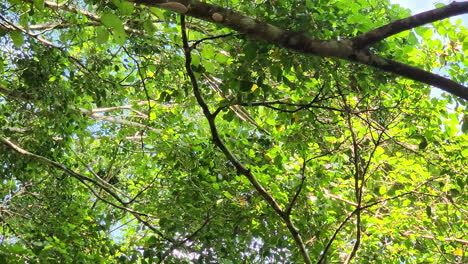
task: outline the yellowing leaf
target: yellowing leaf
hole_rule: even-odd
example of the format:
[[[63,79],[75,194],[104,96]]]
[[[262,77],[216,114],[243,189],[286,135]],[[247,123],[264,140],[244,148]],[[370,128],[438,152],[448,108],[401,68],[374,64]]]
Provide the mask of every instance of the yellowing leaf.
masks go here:
[[[463,256],[463,249],[462,248],[458,248],[454,250],[453,253],[454,255],[459,256]]]
[[[379,156],[383,154],[385,151],[382,147],[377,147],[375,150],[375,156]]]
[[[149,118],[151,121],[156,119],[156,113],[155,112],[151,112]]]
[[[254,84],[253,84],[251,88],[251,91],[255,91],[258,87],[258,85]]]

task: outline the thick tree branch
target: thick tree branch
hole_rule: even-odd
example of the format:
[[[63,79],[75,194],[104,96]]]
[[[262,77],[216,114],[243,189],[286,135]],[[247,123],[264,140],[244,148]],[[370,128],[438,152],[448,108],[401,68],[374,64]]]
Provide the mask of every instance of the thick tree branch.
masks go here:
[[[450,4],[440,8],[438,8],[424,12],[402,19],[393,22],[355,37],[351,39],[354,48],[361,49],[367,46],[371,45],[388,37],[399,33],[422,25],[458,15],[468,13],[468,1],[460,2],[455,1]]]
[[[458,83],[447,78],[441,76],[418,68],[413,66],[391,60],[378,55],[364,54],[360,54],[363,55],[349,60],[353,61],[352,60],[380,69],[384,71],[393,73],[407,78],[413,80],[433,86],[464,99],[468,101],[468,88]]]
[[[443,77],[405,64],[392,61],[380,56],[371,54],[368,50],[354,48],[354,44],[352,40],[319,40],[313,39],[303,34],[282,29],[274,25],[262,22],[256,19],[245,16],[237,12],[219,6],[192,0],[132,0],[132,2],[137,3],[173,11],[189,16],[197,18],[229,28],[253,38],[265,41],[272,44],[303,53],[324,57],[334,57],[375,67],[384,71],[394,73],[413,80],[437,87],[468,101],[468,88],[462,85]],[[465,7],[468,3],[462,2],[449,8],[450,12],[445,11],[445,15],[440,15],[441,11],[436,12],[442,18],[450,14],[459,14],[460,12],[451,11],[451,8],[462,7],[462,13],[468,12]],[[427,18],[424,18],[428,21],[435,21]]]

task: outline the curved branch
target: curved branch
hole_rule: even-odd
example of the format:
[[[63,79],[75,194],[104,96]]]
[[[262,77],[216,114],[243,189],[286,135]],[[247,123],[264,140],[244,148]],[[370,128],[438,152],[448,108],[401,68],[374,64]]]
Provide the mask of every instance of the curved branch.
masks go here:
[[[60,163],[54,161],[42,156],[35,154],[23,149],[12,142],[8,139],[0,136],[0,142],[12,150],[24,156],[31,158],[51,167],[53,167],[62,171],[75,178],[85,185],[98,199],[115,207],[122,210],[131,213],[139,221],[163,238],[170,242],[174,242],[174,239],[166,236],[158,230],[146,220],[142,219],[142,217],[150,217],[154,218],[154,216],[144,213],[135,210],[126,206],[128,204],[119,197],[116,193],[111,190],[106,186],[102,184],[98,181],[81,174],[77,173],[64,165]],[[120,205],[112,202],[100,196],[88,183],[89,182],[100,187],[113,197]]]
[[[334,57],[375,67],[385,71],[394,73],[413,80],[437,87],[468,101],[468,88],[462,85],[438,75],[401,63],[395,62],[382,57],[370,54],[368,50],[355,48],[352,40],[317,40],[297,32],[292,32],[241,14],[232,10],[218,6],[193,0],[131,0],[132,2],[137,3],[173,11],[189,16],[197,18],[229,28],[253,38],[265,41],[269,43],[306,54],[324,57]],[[440,17],[468,12],[467,8],[468,2],[466,1],[450,5],[441,11],[434,12]],[[425,13],[419,21],[431,21]],[[418,24],[415,22],[411,23],[405,22],[413,27]],[[452,8],[460,8],[462,11],[453,11]],[[405,26],[401,28],[397,30],[406,30]],[[380,38],[386,34],[381,34]],[[450,11],[443,12],[445,9]],[[432,18],[432,21],[438,19]],[[397,67],[395,70],[391,67]]]
[[[358,62],[383,70],[383,71],[393,73],[407,78],[413,80],[433,86],[464,99],[468,101],[468,88],[454,81],[436,74],[429,72],[413,66],[391,60],[378,55],[364,54],[362,53],[357,56],[349,60]]]
[[[305,160],[304,159],[303,164],[301,170],[301,180],[298,186],[295,194],[290,202],[288,207],[286,208],[285,212],[287,215],[291,215],[292,209],[297,201],[298,198],[303,188],[306,177],[306,175],[305,177],[307,161]]]
[[[338,234],[345,225],[351,218],[351,217],[359,211],[359,208],[357,208],[350,213],[348,215],[341,223],[335,231],[329,240],[321,254],[321,255],[318,261],[317,260],[317,264],[323,264],[327,262],[325,261],[324,261],[328,251],[332,244],[335,240]]]
[[[424,12],[402,19],[393,22],[385,25],[361,35],[355,37],[351,39],[354,48],[361,49],[367,46],[371,45],[388,37],[413,28],[426,24],[461,14],[468,13],[468,1],[460,2],[455,2],[455,1],[450,4],[440,8],[438,8]]]
[[[181,14],[181,28],[184,52],[185,56],[185,67],[193,88],[194,95],[204,114],[208,121],[213,142],[223,153],[226,157],[234,166],[237,170],[237,173],[246,177],[269,206],[273,208],[276,213],[282,218],[297,245],[306,264],[312,263],[302,238],[290,217],[281,207],[279,203],[275,200],[261,184],[248,168],[241,163],[238,159],[227,147],[222,140],[218,132],[215,122],[216,115],[211,113],[208,106],[204,100],[198,85],[196,77],[191,67],[191,50],[188,42],[188,38],[186,32],[185,16]]]

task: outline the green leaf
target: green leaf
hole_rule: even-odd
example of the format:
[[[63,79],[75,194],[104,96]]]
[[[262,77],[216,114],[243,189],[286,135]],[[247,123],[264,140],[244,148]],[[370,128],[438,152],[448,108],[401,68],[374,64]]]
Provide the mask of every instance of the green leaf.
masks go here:
[[[153,112],[150,112],[150,116],[149,117],[150,121],[152,121],[156,119],[157,117],[157,113],[155,111],[151,111]]]
[[[196,67],[200,65],[201,58],[200,57],[197,53],[193,53],[192,56],[192,65]]]
[[[24,40],[22,32],[18,30],[16,30],[9,33],[10,37],[12,40],[15,46],[15,47],[19,48],[20,47],[24,44]]]
[[[133,13],[134,9],[134,5],[131,3],[127,1],[117,1],[119,2],[118,6],[119,10],[120,11],[122,15],[131,15]]]
[[[153,34],[156,30],[156,28],[151,20],[145,20],[143,24],[143,28],[150,34]]]
[[[466,134],[468,134],[468,114],[464,114],[462,121],[461,131]]]
[[[43,10],[44,8],[44,4],[45,0],[34,0],[33,3],[34,3],[34,7],[38,9],[39,10]]]
[[[425,27],[417,27],[416,29],[415,27],[415,32],[419,35],[425,40],[430,40],[434,33],[432,29]]]
[[[468,157],[468,148],[466,148],[461,151],[461,155],[464,157]]]
[[[276,123],[275,119],[271,118],[267,118],[265,122],[269,125],[274,126]]]
[[[415,45],[419,43],[418,39],[414,33],[412,32],[411,32],[408,37],[408,43],[411,45]]]
[[[229,191],[224,191],[223,194],[226,198],[230,199],[233,198],[233,195],[228,192]]]
[[[4,58],[0,58],[0,73],[3,73],[5,69],[5,62]]]
[[[419,144],[419,149],[421,150],[425,149],[428,145],[427,139],[424,137],[422,137],[421,142]]]
[[[383,185],[379,187],[379,194],[381,195],[385,195],[387,193],[387,189],[385,185],[384,187]]]
[[[126,41],[127,36],[125,31],[124,30],[120,30],[114,29],[113,32],[113,37],[116,43],[120,45],[124,45]]]
[[[212,74],[215,73],[215,66],[212,62],[207,60],[204,60],[203,59],[202,64],[207,72],[212,73]]]
[[[107,28],[103,27],[96,27],[96,43],[101,44],[103,44],[107,42],[109,38],[109,32]]]
[[[123,30],[123,23],[119,17],[117,15],[113,14],[103,14],[101,18],[101,22],[107,27],[113,29],[119,29]]]

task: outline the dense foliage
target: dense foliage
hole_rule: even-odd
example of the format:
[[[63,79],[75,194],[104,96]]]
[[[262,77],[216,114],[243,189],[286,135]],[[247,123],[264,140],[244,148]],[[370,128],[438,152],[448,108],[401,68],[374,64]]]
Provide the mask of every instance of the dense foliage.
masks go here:
[[[213,23],[159,8],[119,0],[31,1],[8,0],[0,2],[0,140],[0,202],[0,263],[382,263],[462,263],[468,243],[466,194],[468,155],[468,108],[465,100],[446,93],[430,96],[431,89],[428,85],[360,64],[328,57],[313,56],[289,50]],[[410,15],[409,11],[383,0],[276,0],[272,1],[214,0],[208,2],[315,39],[349,39],[383,25]],[[370,51],[427,71],[437,72],[461,84],[468,84],[468,30],[457,21],[445,19],[391,36],[373,45]]]

